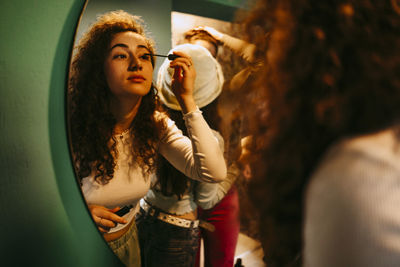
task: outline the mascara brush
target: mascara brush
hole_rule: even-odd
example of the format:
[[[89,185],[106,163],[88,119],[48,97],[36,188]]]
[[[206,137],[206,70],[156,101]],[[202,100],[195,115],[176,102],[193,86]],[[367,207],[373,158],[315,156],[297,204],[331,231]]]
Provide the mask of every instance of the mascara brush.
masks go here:
[[[173,60],[179,57],[180,57],[180,56],[172,54],[167,55],[163,55],[155,54],[153,56],[161,57],[165,57],[172,61]]]

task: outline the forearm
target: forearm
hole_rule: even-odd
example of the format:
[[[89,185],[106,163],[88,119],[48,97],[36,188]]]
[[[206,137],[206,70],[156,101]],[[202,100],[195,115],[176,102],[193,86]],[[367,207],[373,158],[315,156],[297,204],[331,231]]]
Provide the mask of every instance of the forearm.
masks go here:
[[[159,152],[177,169],[183,173],[188,177],[196,180],[208,182],[218,182],[222,180],[226,177],[226,166],[222,151],[218,143],[217,139],[212,132],[202,115],[200,109],[199,111],[196,106],[196,110],[183,115],[188,132],[189,138],[183,135],[172,121],[168,118],[168,127],[167,132],[160,143]]]
[[[201,168],[197,169],[203,180],[216,181],[218,182],[223,180],[226,176],[226,166],[224,157],[217,140],[201,113],[201,111],[194,111],[184,115],[185,124],[192,143],[193,155],[195,165]]]
[[[194,111],[197,110],[197,106],[192,95],[187,95],[176,97],[180,105],[183,114],[186,114]]]
[[[252,63],[256,60],[255,59],[256,46],[245,41],[231,36],[226,34],[221,34],[218,41],[220,41],[223,45],[227,47],[247,61],[247,62]]]

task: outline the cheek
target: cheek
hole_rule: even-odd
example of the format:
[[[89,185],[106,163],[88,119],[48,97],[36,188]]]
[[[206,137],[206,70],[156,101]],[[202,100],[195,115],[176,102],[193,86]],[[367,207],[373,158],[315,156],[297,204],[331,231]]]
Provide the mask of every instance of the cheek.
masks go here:
[[[151,80],[152,80],[153,72],[154,70],[152,65],[150,63],[148,67],[147,65],[146,68],[145,73],[146,71],[146,76],[149,76],[145,78],[147,78]]]
[[[111,64],[109,64],[105,66],[104,71],[106,78],[106,80],[109,86],[111,86],[111,85],[119,80],[120,73],[122,73],[118,70],[118,66],[115,66]]]

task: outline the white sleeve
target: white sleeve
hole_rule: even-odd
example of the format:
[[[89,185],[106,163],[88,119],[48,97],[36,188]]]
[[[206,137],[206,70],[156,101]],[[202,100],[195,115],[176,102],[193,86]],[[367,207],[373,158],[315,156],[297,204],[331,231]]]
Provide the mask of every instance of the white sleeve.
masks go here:
[[[217,139],[214,135],[204,119],[200,110],[198,110],[183,115],[190,139],[183,135],[181,131],[176,126],[174,122],[168,118],[167,121],[167,130],[160,142],[159,151],[174,167],[189,177],[196,180],[208,182],[219,182],[225,179],[227,171],[223,153],[219,147]]]
[[[400,172],[399,167],[357,151],[351,151],[347,150],[325,160],[313,177],[307,190],[305,202],[304,241],[304,266],[310,267],[325,266],[323,267],[344,266],[360,267],[367,266],[371,267],[386,266],[399,266],[400,262]]]

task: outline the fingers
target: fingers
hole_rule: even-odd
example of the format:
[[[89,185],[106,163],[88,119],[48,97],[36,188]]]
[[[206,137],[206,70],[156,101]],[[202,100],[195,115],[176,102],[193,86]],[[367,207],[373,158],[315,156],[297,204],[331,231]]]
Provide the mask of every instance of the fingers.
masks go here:
[[[221,41],[221,39],[223,35],[224,34],[215,29],[211,27],[207,26],[198,26],[193,29],[193,30],[202,32],[201,31],[205,32],[209,34],[216,39],[216,40]]]
[[[99,230],[100,231],[104,233],[109,231],[109,230],[117,225],[117,223],[118,223],[124,224],[128,222],[123,218],[113,213],[121,208],[117,207],[113,209],[108,209],[103,206],[93,205],[89,205],[89,209],[94,220]]]
[[[121,209],[119,206],[116,207],[112,209],[109,209],[110,211],[114,213]]]
[[[108,233],[110,229],[108,228],[104,228],[97,226],[99,227],[97,227],[100,232],[103,233]]]
[[[171,85],[171,88],[181,106],[182,111],[192,110],[194,101],[193,96],[194,87],[196,76],[196,72],[191,59],[188,55],[182,52],[176,51],[172,54],[179,56],[179,57],[170,62],[170,67],[175,69]]]
[[[171,63],[170,67],[174,68],[175,70],[174,77],[175,79],[179,78],[184,75],[189,73],[193,68],[191,64],[190,63],[180,62],[174,62],[176,63]],[[183,73],[180,71],[181,69],[183,72]]]
[[[106,211],[101,218],[104,220],[102,221],[109,221],[124,224],[128,222],[123,218],[117,215],[113,212],[109,211]],[[112,226],[113,227],[116,225]]]
[[[176,51],[172,54],[179,56],[179,57],[175,59],[170,62],[170,67],[175,69],[173,78],[173,82],[177,82],[182,83],[182,86],[186,88],[187,87],[193,87],[194,79],[195,81],[196,73],[195,68],[194,68],[192,59],[186,54],[182,52],[178,51]]]
[[[197,26],[192,29],[196,31],[204,30],[204,26]]]
[[[181,79],[182,74],[180,73],[182,72],[180,68],[176,67],[174,71],[173,78],[174,81],[180,81]]]
[[[118,224],[112,220],[104,218],[98,217],[97,224],[97,225],[102,227],[105,228],[112,228],[116,226]]]
[[[176,51],[172,54],[179,56],[179,57],[175,59],[170,62],[170,67],[174,68],[179,67],[181,67],[185,70],[183,71],[188,71],[191,66],[192,68],[193,63],[191,58],[187,55],[185,53],[178,51]]]

